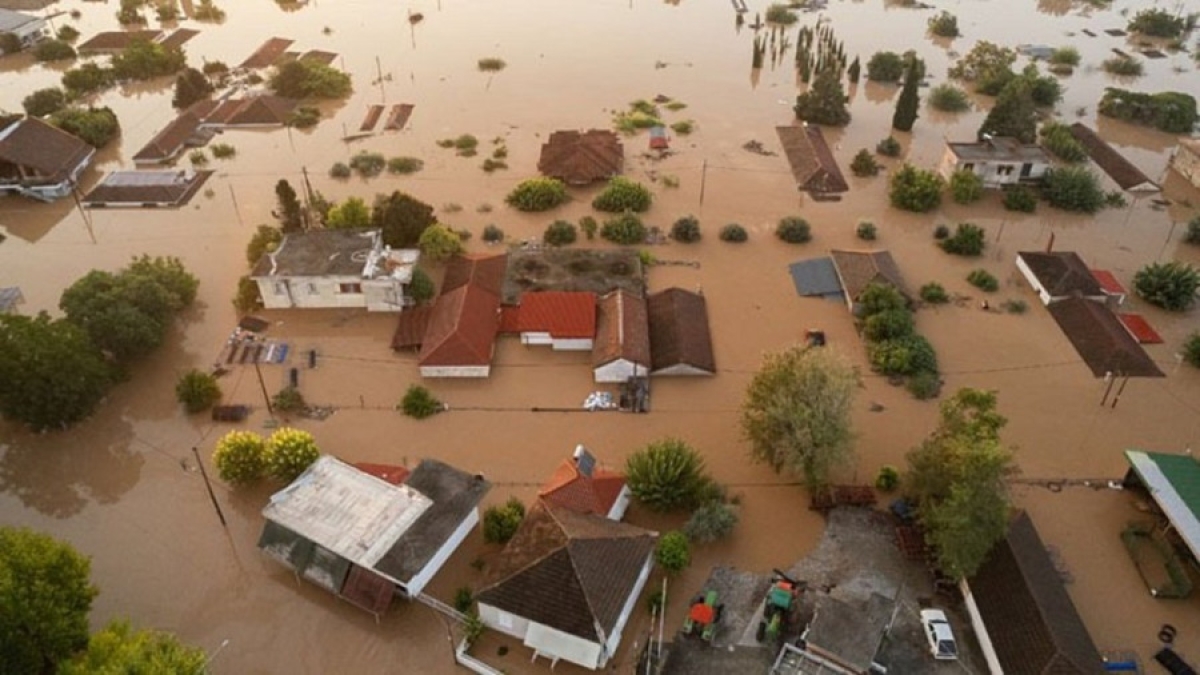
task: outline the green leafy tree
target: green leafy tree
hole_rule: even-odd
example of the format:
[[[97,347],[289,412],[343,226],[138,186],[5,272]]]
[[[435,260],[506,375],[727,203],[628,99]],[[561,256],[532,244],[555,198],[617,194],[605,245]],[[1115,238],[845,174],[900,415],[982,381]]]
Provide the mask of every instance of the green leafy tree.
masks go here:
[[[662,535],[656,546],[655,553],[656,562],[669,574],[675,574],[688,567],[691,562],[690,544],[686,535],[680,531],[672,531]]]
[[[275,250],[282,240],[283,234],[279,228],[263,224],[259,224],[246,249],[246,258],[248,263],[252,268],[266,254]]]
[[[621,245],[629,246],[639,244],[645,241],[648,234],[647,228],[638,216],[632,213],[626,213],[603,222],[600,232],[600,236],[607,241]]]
[[[744,227],[736,223],[731,223],[724,226],[720,231],[718,236],[721,241],[733,243],[743,243],[747,241],[749,237],[748,233]]]
[[[464,251],[462,241],[458,234],[444,225],[435,223],[423,231],[418,242],[418,246],[423,256],[432,261],[437,262],[444,261]]]
[[[956,16],[946,11],[943,11],[938,14],[930,18],[927,23],[930,32],[936,36],[952,38],[960,35]]]
[[[214,87],[205,74],[195,68],[187,67],[176,78],[172,103],[173,107],[180,109],[186,108],[199,101],[207,98],[214,92]]]
[[[972,48],[970,52],[959,59],[949,71],[950,76],[956,79],[974,83],[976,91],[989,95],[996,95],[1016,76],[1011,67],[1016,62],[1017,54],[1013,49],[999,46],[987,41],[979,41]]]
[[[249,484],[261,479],[267,471],[267,459],[266,442],[261,436],[253,432],[237,431],[229,431],[217,443],[212,456],[212,460],[221,479],[233,484]]]
[[[90,582],[90,561],[67,544],[28,529],[0,526],[0,661],[6,673],[54,673],[59,665],[88,643],[88,614],[97,590]]]
[[[653,200],[653,196],[649,189],[642,184],[622,176],[614,176],[607,185],[593,200],[592,207],[599,211],[611,213],[631,212],[640,213],[649,209]]]
[[[872,369],[885,375],[912,376],[925,372],[938,373],[936,352],[926,338],[916,333],[906,336],[869,343],[867,351],[870,364]]]
[[[670,231],[670,237],[675,241],[682,243],[693,243],[699,241],[702,237],[699,220],[691,214],[677,219],[673,224]]]
[[[1131,91],[1115,88],[1107,88],[1098,107],[1098,112],[1102,115],[1156,128],[1168,133],[1179,134],[1189,134],[1200,119],[1195,98],[1189,94],[1173,91],[1158,92],[1153,94]]]
[[[1011,137],[1028,144],[1036,141],[1037,112],[1029,83],[1022,79],[1014,79],[1005,86],[976,134],[981,141],[986,137]]]
[[[67,42],[56,39],[49,39],[40,41],[34,48],[33,53],[36,60],[40,62],[50,62],[74,59],[76,56],[76,50]]]
[[[859,57],[857,55],[847,69],[847,78],[851,84],[856,84],[859,82],[861,74],[861,65]]]
[[[863,321],[863,335],[870,341],[881,341],[905,337],[913,333],[915,325],[912,312],[905,308],[895,308],[871,314]]]
[[[1058,79],[1052,75],[1040,75],[1036,63],[1031,63],[1024,68],[1018,79],[1022,81],[1028,85],[1031,97],[1036,106],[1049,107],[1055,105],[1062,97],[1063,88]]]
[[[812,238],[810,224],[803,218],[796,216],[789,216],[781,219],[777,224],[775,231],[776,237],[785,242],[792,244],[798,244],[810,242]]]
[[[1006,210],[1028,213],[1032,213],[1036,211],[1038,200],[1037,194],[1031,189],[1024,187],[1017,187],[1006,190],[1003,199],[1003,204]]]
[[[1070,126],[1057,122],[1049,122],[1040,129],[1041,143],[1042,147],[1049,151],[1061,160],[1072,163],[1077,163],[1086,161],[1088,157],[1086,150],[1070,131]]]
[[[112,69],[101,66],[93,62],[86,62],[75,68],[67,70],[63,75],[61,80],[63,87],[71,97],[77,97],[102,90],[112,85],[115,79]]]
[[[428,389],[420,385],[412,384],[408,388],[401,402],[400,408],[404,415],[420,420],[430,417],[440,412],[444,409],[442,402],[435,397]]]
[[[289,483],[301,474],[320,457],[320,451],[311,432],[285,427],[275,430],[266,441],[265,451],[267,470],[273,477]]]
[[[542,212],[558,206],[570,200],[565,185],[562,181],[552,178],[540,177],[525,180],[518,184],[506,197],[505,202],[522,212]]]
[[[963,90],[949,83],[944,83],[933,88],[929,95],[929,104],[935,109],[946,112],[961,112],[967,110],[971,107],[970,100]]]
[[[267,82],[273,92],[280,96],[297,99],[317,98],[322,99],[339,99],[348,96],[353,89],[350,76],[320,61],[312,59],[297,59],[279,66]]]
[[[797,346],[780,352],[767,354],[761,367],[748,386],[740,415],[741,429],[751,445],[751,455],[757,461],[768,464],[777,472],[785,471],[798,475],[810,490],[827,485],[834,468],[850,462],[853,438],[850,415],[854,396],[861,383],[858,373],[849,363],[830,349],[810,349]]]
[[[233,301],[233,303],[238,312],[245,313],[253,311],[262,305],[260,289],[256,281],[248,276],[242,276],[238,280]]]
[[[897,130],[906,132],[910,131],[919,115],[920,99],[919,88],[920,82],[918,65],[920,60],[914,57],[907,67],[903,86],[897,102],[892,122],[892,127]]]
[[[959,223],[953,236],[941,240],[938,244],[945,252],[955,255],[973,257],[981,255],[986,245],[985,232],[982,228],[971,223]]]
[[[413,248],[417,245],[423,232],[436,222],[433,207],[405,193],[395,191],[389,195],[378,197],[373,205],[371,222],[371,226],[382,230],[382,238],[384,243],[395,248]]]
[[[899,54],[889,51],[879,51],[872,55],[867,64],[867,78],[872,81],[894,83],[899,82],[904,75],[905,65],[903,57]]]
[[[930,211],[940,206],[942,191],[945,186],[944,180],[934,172],[916,168],[906,163],[891,176],[889,187],[889,198],[892,206],[909,211],[922,213]]]
[[[703,459],[689,444],[677,438],[666,438],[652,443],[630,455],[626,463],[627,482],[634,497],[649,508],[656,511],[668,511],[693,507],[700,502],[710,489],[711,479],[706,475]]]
[[[573,223],[563,220],[556,220],[547,227],[543,235],[543,242],[551,246],[565,246],[574,243],[577,239],[578,235],[576,227]]]
[[[858,312],[864,320],[876,314],[894,310],[904,310],[908,309],[908,303],[904,296],[893,286],[889,284],[871,283],[866,287],[857,299]]]
[[[1152,304],[1171,311],[1184,311],[1194,304],[1197,289],[1200,289],[1200,272],[1190,264],[1176,261],[1161,263],[1152,263],[1139,270],[1134,277],[1134,288],[1139,297]]]
[[[335,229],[355,229],[368,227],[371,222],[371,212],[365,201],[357,197],[350,197],[330,208],[325,223],[327,227]]]
[[[278,212],[274,214],[280,220],[283,233],[299,232],[304,228],[303,209],[295,190],[286,179],[280,179],[276,184],[275,189]]]
[[[66,427],[88,416],[103,397],[113,382],[113,372],[82,329],[66,320],[52,320],[43,312],[36,317],[0,314],[0,414],[40,431]]]
[[[68,661],[59,664],[58,675],[115,675],[119,673],[200,673],[205,671],[207,656],[202,649],[185,645],[173,634],[152,630],[134,630],[128,621],[115,620],[89,638],[85,652]]]
[[[950,193],[955,202],[961,204],[969,204],[977,201],[982,198],[984,189],[983,181],[974,171],[966,170],[956,170],[951,175],[949,182]]]
[[[118,118],[109,107],[91,108],[65,107],[49,116],[49,123],[79,138],[96,148],[102,148],[120,133]]]
[[[510,497],[505,504],[498,506],[491,506],[485,510],[483,520],[483,533],[485,541],[488,543],[505,544],[516,534],[525,515],[525,506],[517,497]]]
[[[1176,38],[1195,27],[1195,15],[1184,16],[1179,13],[1172,13],[1166,10],[1157,8],[1140,10],[1127,24],[1127,31],[1154,37]]]
[[[930,282],[922,286],[919,291],[920,298],[925,302],[932,304],[944,304],[948,302],[950,298],[945,289],[942,285],[936,282]]]
[[[412,278],[408,286],[408,293],[412,298],[416,304],[421,305],[425,304],[432,300],[436,291],[434,283],[426,271],[420,268],[414,268]]]
[[[855,176],[862,177],[868,177],[875,176],[879,173],[881,166],[875,159],[872,153],[865,148],[859,151],[854,157],[850,166],[851,170]]]
[[[1094,213],[1100,210],[1105,205],[1105,195],[1095,174],[1084,166],[1068,166],[1048,170],[1044,176],[1043,187],[1043,196],[1050,205],[1067,211]]]
[[[841,83],[840,77],[835,69],[822,69],[814,79],[812,86],[808,91],[798,95],[794,109],[797,118],[812,123],[834,126],[847,126],[852,118],[847,106],[847,97]]]
[[[112,57],[111,68],[116,79],[141,81],[174,74],[186,68],[186,57],[182,49],[139,38],[134,40],[123,50]]]
[[[1200,332],[1194,332],[1188,336],[1184,343],[1182,350],[1182,354],[1185,361],[1190,365],[1196,368],[1200,368]]]
[[[684,526],[683,531],[690,541],[701,543],[709,543],[723,538],[731,534],[739,519],[738,511],[734,506],[720,501],[712,501],[699,507],[692,515]]]
[[[221,398],[222,393],[216,378],[210,374],[198,370],[192,369],[183,374],[176,383],[176,396],[178,401],[184,405],[188,413],[194,413],[209,409]]]
[[[60,110],[66,106],[67,101],[65,92],[61,89],[56,87],[40,89],[25,97],[22,102],[23,108],[27,114],[33,117],[44,117]]]

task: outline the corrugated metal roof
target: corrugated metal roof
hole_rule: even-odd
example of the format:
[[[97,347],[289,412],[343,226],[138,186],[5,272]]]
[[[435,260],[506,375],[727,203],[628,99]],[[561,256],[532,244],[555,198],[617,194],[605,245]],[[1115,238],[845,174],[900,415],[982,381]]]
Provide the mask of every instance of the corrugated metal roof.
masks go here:
[[[1188,546],[1194,555],[1200,558],[1200,461],[1190,454],[1176,454],[1130,450],[1125,451],[1127,459],[1154,499]]]
[[[838,296],[843,294],[842,286],[831,258],[822,258],[800,261],[789,265],[789,272],[792,278],[798,294],[802,296]]]

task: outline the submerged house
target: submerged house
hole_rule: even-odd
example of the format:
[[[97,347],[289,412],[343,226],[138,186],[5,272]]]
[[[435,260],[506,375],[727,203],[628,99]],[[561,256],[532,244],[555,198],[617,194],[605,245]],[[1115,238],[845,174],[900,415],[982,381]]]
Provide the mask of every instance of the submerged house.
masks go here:
[[[807,124],[776,127],[777,134],[799,190],[816,194],[826,194],[846,192],[849,187],[819,126]]]
[[[1170,160],[1169,166],[1177,172],[1196,188],[1200,188],[1200,139],[1192,138],[1181,139]]]
[[[538,497],[548,504],[581,513],[598,515],[614,521],[621,521],[631,501],[631,491],[623,475],[600,466],[594,456],[583,446],[579,444],[571,457],[563,462],[539,490]]]
[[[644,377],[649,375],[652,364],[646,300],[642,296],[620,289],[607,294],[600,299],[595,343],[592,353],[594,381],[600,383],[618,383],[627,381],[632,377]]]
[[[277,249],[264,255],[249,274],[258,285],[264,306],[269,309],[302,308],[365,308],[369,311],[401,311],[409,302],[404,293],[419,257],[419,251],[412,249],[394,250],[382,243],[381,230],[314,230],[285,235]]]
[[[154,135],[133,157],[136,166],[141,167],[168,164],[174,161],[188,148],[204,145],[212,136],[213,131],[201,129],[202,118],[195,112],[189,110],[182,113]]]
[[[1069,127],[1071,133],[1085,149],[1092,161],[1099,167],[1124,190],[1135,193],[1152,193],[1160,191],[1160,187],[1142,171],[1097,134],[1093,129],[1077,121]]]
[[[553,132],[542,147],[537,169],[544,175],[558,179],[570,185],[586,185],[593,182],[606,180],[621,173],[623,162],[623,147],[617,135],[613,131],[592,129],[584,132],[570,130]]]
[[[703,295],[678,288],[669,288],[647,297],[647,306],[651,359],[651,376],[704,376],[716,373],[706,301]]]
[[[1018,269],[1045,305],[1072,297],[1081,297],[1101,303],[1105,302],[1108,296],[1092,272],[1079,255],[1074,252],[1032,252],[1026,251],[1017,253],[1016,264]]]
[[[1046,151],[1036,144],[1024,144],[1012,137],[985,137],[985,139],[974,143],[962,143],[948,142],[940,167],[940,173],[948,180],[955,171],[969,171],[980,177],[985,187],[993,188],[1040,180],[1051,166],[1051,160]]]
[[[44,201],[53,201],[70,193],[95,154],[95,148],[82,140],[37,118],[29,117],[0,119],[0,193],[9,192]]]
[[[0,34],[10,34],[16,37],[22,49],[30,48],[47,36],[45,18],[7,9],[0,9]],[[0,47],[0,54],[5,53]]]
[[[441,291],[428,315],[418,357],[419,371],[422,377],[488,377],[496,338],[500,325],[500,298],[507,265],[507,255],[492,256],[456,256],[447,264]]]
[[[895,288],[906,301],[911,302],[912,297],[900,273],[899,268],[889,251],[831,250],[830,255],[837,278],[844,294],[845,301],[853,314],[857,312],[859,299],[864,291],[871,285],[883,285]]]
[[[418,596],[479,520],[478,504],[491,486],[481,476],[468,474],[444,463],[426,458],[397,485],[329,456],[322,456],[292,483],[272,496],[262,513],[266,521],[257,547],[302,577],[377,615],[386,609],[396,593],[409,597]]]
[[[518,306],[507,306],[503,308],[501,332],[518,333],[523,345],[550,345],[554,350],[573,351],[588,351],[593,348],[597,321],[597,299],[595,294],[590,292],[555,291],[523,292]]]
[[[652,570],[657,533],[595,515],[580,513],[539,500],[527,513],[517,531],[494,566],[490,567],[487,580],[476,596],[481,621],[490,628],[518,639],[535,654],[555,662],[564,660],[595,671],[609,664],[618,648],[625,629]]]

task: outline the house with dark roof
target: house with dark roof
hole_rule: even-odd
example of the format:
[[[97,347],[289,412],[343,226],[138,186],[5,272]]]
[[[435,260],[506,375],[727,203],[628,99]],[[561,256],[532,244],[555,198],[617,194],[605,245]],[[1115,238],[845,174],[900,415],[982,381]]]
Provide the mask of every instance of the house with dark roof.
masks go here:
[[[523,292],[518,306],[503,308],[501,332],[518,334],[523,345],[550,345],[554,350],[575,351],[588,351],[593,348],[597,322],[597,303],[596,294],[589,292],[554,291]]]
[[[0,193],[9,192],[44,201],[53,201],[70,193],[95,154],[95,148],[82,140],[37,118],[25,117],[0,120]]]
[[[982,141],[968,143],[949,142],[939,167],[940,174],[948,180],[955,171],[968,171],[978,176],[986,187],[994,188],[1041,180],[1052,164],[1047,152],[1036,144],[1024,144],[1012,137],[986,137]]]
[[[117,171],[109,173],[82,199],[82,203],[89,208],[134,208],[157,207],[170,208],[183,206],[196,194],[213,172],[208,171],[175,170]]]
[[[419,371],[423,377],[485,377],[489,375],[495,340],[500,324],[500,296],[506,272],[506,255],[492,256],[456,256],[447,263],[441,291],[430,312],[418,359]]]
[[[578,444],[571,458],[564,460],[538,491],[538,497],[548,504],[580,513],[598,515],[616,521],[622,520],[631,500],[631,492],[623,474],[602,467],[584,446]]]
[[[1074,297],[1051,303],[1048,307],[1049,312],[1078,353],[1096,377],[1161,377],[1165,376],[1131,332],[1111,310],[1102,304],[1082,297]]]
[[[652,360],[651,355],[646,301],[644,297],[619,288],[601,297],[598,307],[597,331],[592,356],[594,380],[599,383],[615,383],[624,382],[633,377],[647,376],[650,372]]]
[[[266,521],[257,547],[302,577],[351,602],[378,615],[386,609],[397,592],[406,597],[417,597],[479,521],[478,504],[491,486],[481,476],[469,474],[441,462],[425,459],[397,485],[329,456],[322,456],[287,487],[274,494],[262,512]]]
[[[595,515],[578,513],[540,500],[532,506],[496,564],[489,569],[487,580],[476,596],[481,621],[490,628],[516,638],[533,651],[534,658],[543,657],[556,664],[561,659],[595,671],[609,664],[619,647],[622,636],[652,569],[657,533]]]
[[[1011,523],[1005,538],[998,542],[976,574],[961,584],[968,613],[991,671],[1017,675],[1099,675],[1105,672],[1103,660],[1070,598],[1055,566],[1028,514],[1022,511]]]
[[[8,9],[0,8],[0,34],[12,34],[17,38],[22,50],[32,47],[47,36],[45,18]],[[0,48],[0,54],[5,53]]]
[[[669,288],[647,297],[647,310],[651,357],[651,376],[696,376],[712,375],[716,373],[706,301],[703,295],[678,288]]]
[[[1162,189],[1144,173],[1089,127],[1077,121],[1070,128],[1070,133],[1079,141],[1095,164],[1099,167],[1124,190],[1136,193],[1149,193],[1158,192]]]
[[[1086,264],[1077,253],[1065,251],[1037,252],[1024,251],[1017,254],[1015,265],[1045,305],[1061,300],[1073,297],[1081,297],[1103,303],[1108,297],[1098,281]]]
[[[871,285],[882,285],[894,287],[907,301],[911,302],[912,296],[907,287],[896,263],[889,251],[839,250],[831,250],[830,255],[838,280],[842,288],[846,302],[852,313],[857,311],[858,301],[864,291]]]
[[[258,285],[264,307],[268,309],[311,308],[364,308],[370,311],[401,311],[410,301],[405,292],[419,258],[417,249],[392,249],[382,243],[381,230],[322,229],[286,234],[276,249],[265,254],[252,269],[250,276]]]
[[[570,130],[552,132],[546,143],[542,145],[538,169],[543,175],[561,180],[569,185],[586,185],[593,182],[606,180],[621,173],[623,161],[623,147],[617,135],[613,131],[592,129],[585,132]]]
[[[135,42],[139,41],[152,42],[159,42],[164,36],[163,31],[151,29],[146,30],[126,31],[111,31],[101,32],[84,41],[78,45],[77,49],[80,54],[116,54],[126,49]]]
[[[213,129],[236,128],[258,128],[283,126],[297,105],[298,101],[273,95],[264,94],[243,98],[227,98],[217,101],[199,101],[188,110],[201,119],[200,127]]]
[[[840,193],[848,191],[849,187],[827,143],[819,126],[807,124],[776,127],[776,131],[798,187],[800,191],[818,194]]]
[[[133,157],[135,165],[141,167],[168,164],[174,161],[189,147],[196,147],[206,144],[212,137],[213,131],[201,129],[202,118],[195,111],[189,110],[182,113],[152,137]]]

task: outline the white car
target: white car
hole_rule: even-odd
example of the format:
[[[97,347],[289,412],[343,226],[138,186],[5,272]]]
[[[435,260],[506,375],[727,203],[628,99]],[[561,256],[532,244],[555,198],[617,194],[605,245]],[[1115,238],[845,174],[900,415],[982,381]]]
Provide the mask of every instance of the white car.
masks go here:
[[[920,611],[920,618],[930,650],[934,658],[940,660],[956,660],[958,656],[958,648],[951,627],[944,612],[937,609],[925,609]]]

